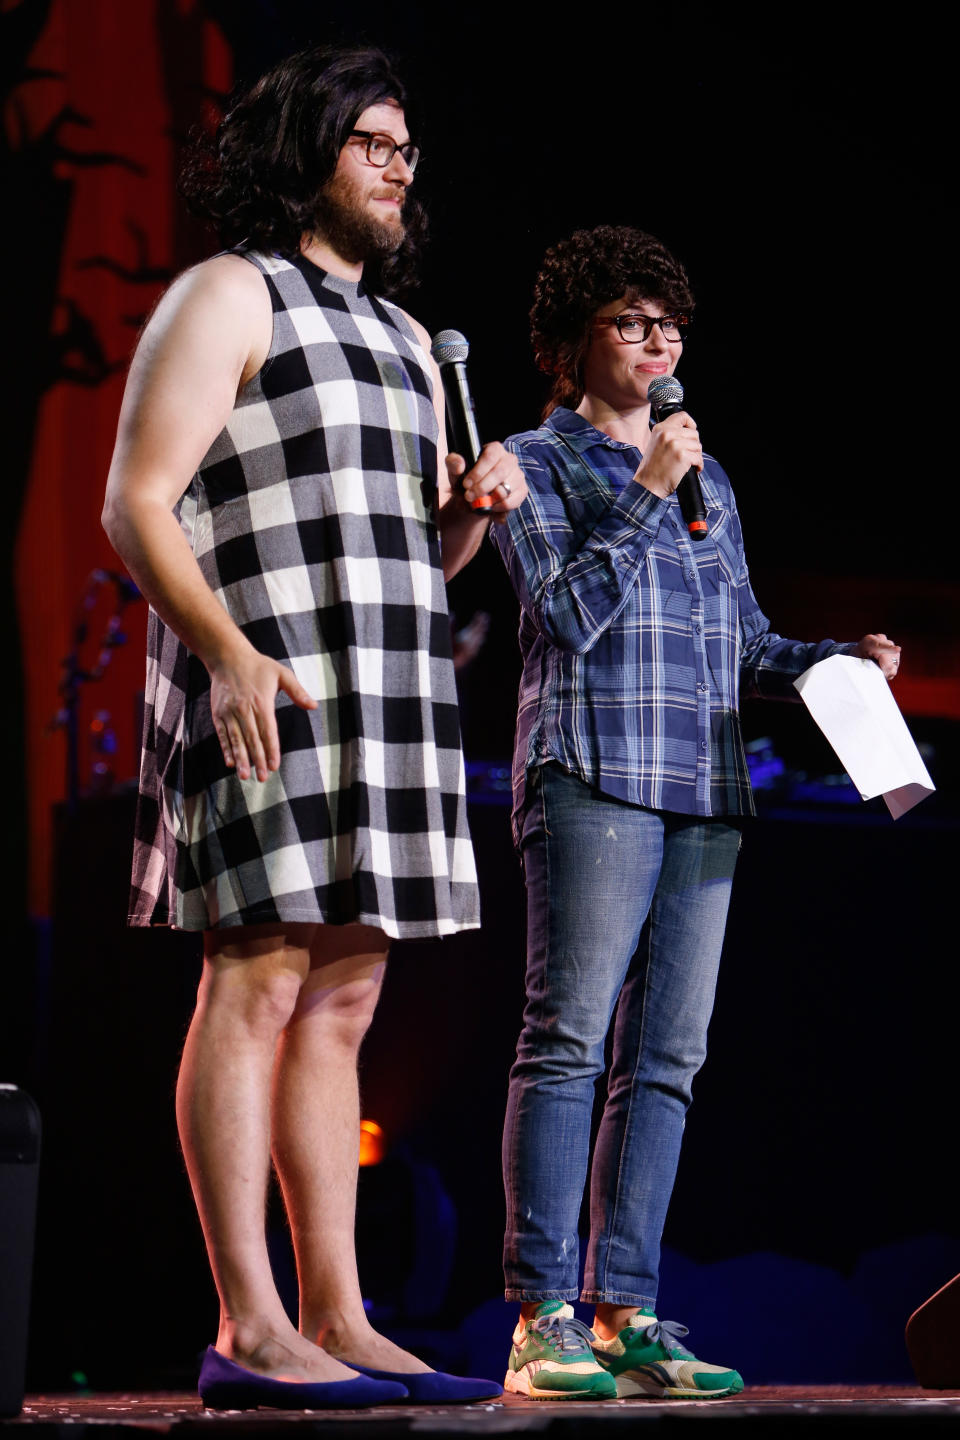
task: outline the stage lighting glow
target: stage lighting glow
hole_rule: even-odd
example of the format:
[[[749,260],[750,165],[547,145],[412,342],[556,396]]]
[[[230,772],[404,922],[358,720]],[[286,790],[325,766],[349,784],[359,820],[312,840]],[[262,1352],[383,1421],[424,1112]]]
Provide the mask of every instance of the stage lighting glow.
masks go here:
[[[360,1127],[360,1140],[359,1161],[360,1167],[378,1165],[383,1160],[386,1149],[386,1142],[384,1133],[379,1124],[371,1120],[362,1120]]]

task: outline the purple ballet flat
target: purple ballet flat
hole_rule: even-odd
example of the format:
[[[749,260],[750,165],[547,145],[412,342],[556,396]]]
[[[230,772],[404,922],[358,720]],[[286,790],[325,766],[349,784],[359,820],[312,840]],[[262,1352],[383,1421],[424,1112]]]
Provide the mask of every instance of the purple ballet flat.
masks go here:
[[[433,1371],[422,1373],[388,1372],[345,1361],[360,1374],[380,1382],[397,1382],[404,1386],[408,1392],[405,1404],[451,1404],[498,1399],[503,1393],[500,1384],[485,1379],[455,1376],[448,1373]]]
[[[249,1371],[224,1357],[211,1345],[205,1352],[199,1376],[199,1392],[204,1405],[216,1409],[251,1409],[261,1406],[279,1409],[300,1410],[362,1408],[408,1400],[408,1389],[403,1381],[358,1374],[355,1379],[329,1382],[297,1382],[277,1380]]]

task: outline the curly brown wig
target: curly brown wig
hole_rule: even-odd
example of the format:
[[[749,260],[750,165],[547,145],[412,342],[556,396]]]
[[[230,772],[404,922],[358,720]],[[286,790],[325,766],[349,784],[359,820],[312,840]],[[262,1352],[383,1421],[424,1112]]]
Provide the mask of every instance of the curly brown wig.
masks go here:
[[[316,228],[319,195],[335,171],[340,152],[361,113],[371,105],[394,100],[406,111],[407,94],[389,59],[377,49],[317,47],[287,57],[256,81],[233,96],[214,137],[197,137],[183,167],[179,186],[193,212],[213,223],[224,246],[240,244],[289,257],[298,254],[302,235]],[[413,284],[415,262],[427,230],[423,207],[409,195],[404,206],[405,238],[398,251],[367,265],[365,282],[383,295],[394,295]]]
[[[543,418],[560,404],[575,409],[583,398],[582,361],[588,345],[593,317],[603,305],[625,296],[629,305],[642,299],[658,301],[672,311],[691,311],[695,302],[682,264],[654,236],[627,226],[598,226],[592,230],[579,230],[547,251],[535,284],[534,303],[530,313],[532,343],[538,368],[553,377],[553,388]]]

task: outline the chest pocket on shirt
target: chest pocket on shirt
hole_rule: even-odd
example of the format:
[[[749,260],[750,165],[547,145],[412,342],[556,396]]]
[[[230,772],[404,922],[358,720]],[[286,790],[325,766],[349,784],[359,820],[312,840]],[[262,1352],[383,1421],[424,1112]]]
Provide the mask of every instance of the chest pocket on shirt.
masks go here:
[[[554,479],[570,524],[579,540],[585,538],[594,530],[608,510],[615,493],[610,483],[602,476],[588,466],[579,453],[561,433],[555,437],[561,442],[564,464],[555,472]]]
[[[730,513],[726,509],[708,507],[707,514],[709,537],[713,542],[717,555],[721,580],[736,587],[741,577],[741,554],[731,521]]]

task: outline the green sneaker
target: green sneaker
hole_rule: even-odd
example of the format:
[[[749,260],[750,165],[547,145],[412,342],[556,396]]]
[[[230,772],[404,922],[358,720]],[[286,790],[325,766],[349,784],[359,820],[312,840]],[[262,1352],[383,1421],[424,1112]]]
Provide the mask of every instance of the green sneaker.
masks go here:
[[[576,1319],[571,1306],[559,1300],[542,1301],[532,1321],[519,1322],[515,1331],[504,1386],[506,1391],[541,1400],[596,1400],[615,1399],[618,1393],[616,1380],[595,1360],[591,1347],[595,1337],[586,1325]]]
[[[623,1398],[640,1395],[668,1398],[714,1398],[736,1394],[743,1390],[743,1379],[737,1371],[701,1362],[680,1343],[688,1328],[673,1322],[659,1322],[651,1310],[642,1310],[630,1318],[629,1326],[608,1342],[593,1337],[592,1348],[598,1361],[616,1381],[618,1397]]]

